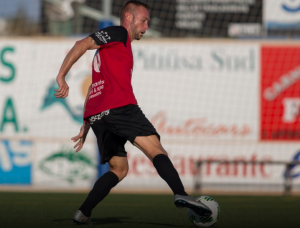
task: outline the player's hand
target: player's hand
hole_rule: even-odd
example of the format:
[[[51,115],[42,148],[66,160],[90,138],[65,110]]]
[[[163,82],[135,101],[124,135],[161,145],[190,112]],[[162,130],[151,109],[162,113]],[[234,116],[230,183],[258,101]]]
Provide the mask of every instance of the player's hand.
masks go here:
[[[90,124],[88,124],[84,122],[84,123],[81,128],[80,131],[80,133],[76,136],[74,136],[74,137],[70,139],[77,144],[73,147],[76,149],[76,152],[79,152],[83,146],[84,143],[86,139],[86,137],[90,128]]]
[[[59,87],[57,90],[53,90],[57,93],[54,94],[56,98],[64,98],[68,96],[69,91],[69,87],[66,82],[64,77],[57,77],[56,80]]]

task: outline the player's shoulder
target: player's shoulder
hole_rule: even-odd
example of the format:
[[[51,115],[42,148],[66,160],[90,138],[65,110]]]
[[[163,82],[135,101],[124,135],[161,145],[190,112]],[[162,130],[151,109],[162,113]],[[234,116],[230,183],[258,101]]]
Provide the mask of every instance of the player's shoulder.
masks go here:
[[[127,30],[122,26],[111,26],[104,28],[99,31],[101,31],[114,33],[121,34],[126,34],[127,36]]]
[[[121,42],[125,44],[126,46],[127,36],[127,30],[122,26],[111,26],[102,29],[97,32],[91,34],[90,37],[91,37],[95,40],[98,45],[102,45],[113,42]]]

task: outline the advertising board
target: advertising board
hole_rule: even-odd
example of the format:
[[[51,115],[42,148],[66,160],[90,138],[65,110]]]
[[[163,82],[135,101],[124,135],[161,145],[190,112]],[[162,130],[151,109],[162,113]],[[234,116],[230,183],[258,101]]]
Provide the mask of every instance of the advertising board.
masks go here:
[[[299,37],[300,33],[300,0],[263,0],[263,22],[268,36],[289,37]]]
[[[258,90],[260,62],[259,44],[226,44],[210,43],[204,44],[198,43],[158,43],[148,44],[138,43],[133,46],[134,60],[133,87],[137,100],[142,108],[159,132],[165,138],[181,138],[235,140],[258,140]]]
[[[225,163],[206,163],[203,167],[203,181],[213,184],[244,184],[272,184],[282,185],[284,179],[285,165],[272,165],[267,162],[274,161],[288,162],[299,159],[299,146],[296,142],[299,126],[299,47],[262,46],[258,43],[206,42],[166,41],[151,41],[133,42],[134,67],[132,82],[135,95],[142,110],[155,127],[160,135],[163,144],[187,188],[192,188],[194,181],[194,163],[198,160],[214,160],[263,161],[261,165]],[[40,189],[89,189],[97,177],[98,155],[94,133],[90,132],[82,151],[76,154],[70,139],[78,133],[82,122],[83,103],[91,80],[91,67],[94,51],[87,52],[74,66],[67,76],[70,92],[67,99],[55,99],[53,95],[56,86],[55,77],[67,52],[76,41],[72,39],[61,40],[31,41],[24,39],[21,44],[18,40],[0,41],[1,60],[0,67],[0,163],[1,185],[21,184]],[[158,176],[151,163],[144,154],[131,145],[127,144],[129,167],[128,176],[118,185],[117,189],[156,189],[165,190],[169,187]],[[296,184],[299,180],[299,166],[295,166],[292,173]],[[294,140],[288,143],[279,143],[278,140]],[[289,134],[277,134],[284,131]]]
[[[300,46],[262,46],[262,66],[261,89],[261,140],[299,140],[300,136]]]
[[[69,72],[67,79],[71,87],[70,94],[71,99],[55,99],[54,95],[56,86],[55,78],[64,56],[73,45],[74,41],[52,42],[37,42],[24,39],[22,42],[16,41],[0,41],[0,127],[0,185],[26,185],[45,188],[86,188],[93,184],[97,175],[98,154],[92,133],[88,138],[85,147],[89,155],[76,154],[73,149],[72,137],[79,133],[82,122],[82,107],[87,89],[87,85],[91,78],[89,71],[89,66],[85,58],[92,59],[92,54],[84,57],[74,65],[74,69]]]
[[[213,189],[222,191],[228,187],[232,186],[231,190],[236,191],[240,189],[245,191],[249,190],[260,191],[282,191],[284,185],[286,169],[286,165],[282,164],[271,164],[278,161],[286,162],[300,161],[300,149],[299,144],[295,143],[286,144],[278,143],[220,143],[190,142],[184,144],[180,142],[170,142],[167,140],[162,142],[181,178],[185,187],[190,190],[193,189],[195,182],[195,161],[207,161],[202,165],[201,172],[201,180],[204,185],[211,185]],[[128,153],[130,170],[127,176],[115,189],[146,189],[150,190],[161,189],[168,190],[168,186],[158,175],[151,162],[137,149],[129,145],[126,148]],[[296,185],[300,183],[300,166],[293,166],[292,170],[293,182]],[[259,164],[244,163],[241,161],[256,162],[261,161]],[[240,163],[228,163],[225,161],[235,161]],[[224,161],[219,163],[212,161]]]
[[[32,182],[32,167],[34,163],[33,158],[33,145],[32,141],[28,140],[20,140],[16,141],[4,140],[0,140],[0,184],[21,185],[30,185]]]

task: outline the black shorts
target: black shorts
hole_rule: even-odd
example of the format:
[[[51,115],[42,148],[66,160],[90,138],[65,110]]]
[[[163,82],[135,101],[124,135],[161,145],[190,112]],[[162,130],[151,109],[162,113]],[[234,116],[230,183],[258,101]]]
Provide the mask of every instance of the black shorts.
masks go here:
[[[160,137],[156,130],[137,105],[130,104],[125,106],[104,111],[96,115],[92,116],[88,118],[91,126],[96,136],[99,150],[101,157],[101,164],[107,162],[114,156],[126,157],[127,155],[124,147],[127,140],[133,144],[134,141],[137,136],[143,136],[156,135],[160,140]]]

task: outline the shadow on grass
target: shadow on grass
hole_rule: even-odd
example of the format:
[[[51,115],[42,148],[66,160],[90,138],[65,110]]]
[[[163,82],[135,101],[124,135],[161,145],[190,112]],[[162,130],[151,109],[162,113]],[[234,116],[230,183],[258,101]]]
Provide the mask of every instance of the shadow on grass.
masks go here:
[[[144,223],[146,225],[159,226],[176,227],[188,227],[186,226],[177,225],[162,223],[158,223],[150,222],[152,223],[146,222],[132,222],[120,221],[124,219],[129,219],[129,217],[108,217],[106,218],[93,218],[92,221],[93,225],[110,224],[141,224],[141,226],[142,228]],[[192,224],[191,226],[187,226],[190,227],[194,227]]]
[[[110,224],[123,223],[125,223],[120,220],[123,219],[129,219],[129,217],[108,217],[104,218],[92,218],[92,222],[94,225],[97,224]],[[72,219],[55,219],[51,221],[56,222],[61,222],[68,221],[72,222]]]
[[[142,228],[143,226],[143,224],[148,225],[157,226],[176,227],[196,227],[192,225],[188,226],[177,225],[164,223],[158,223],[150,222],[152,223],[146,222],[125,222],[121,220],[129,219],[131,217],[107,217],[105,218],[92,218],[92,224],[98,226],[96,225],[111,224],[140,224]],[[71,219],[56,219],[51,221],[56,222],[61,222],[70,221],[71,223]]]

